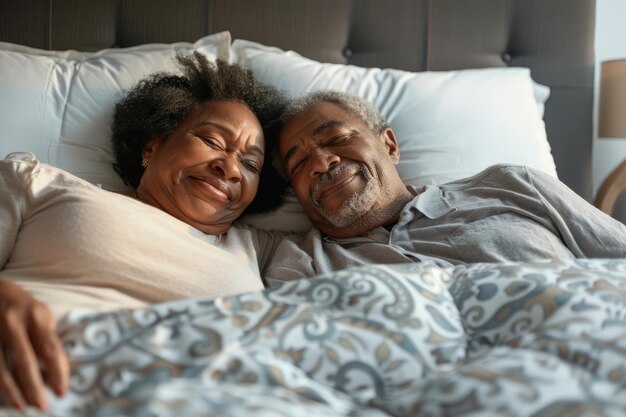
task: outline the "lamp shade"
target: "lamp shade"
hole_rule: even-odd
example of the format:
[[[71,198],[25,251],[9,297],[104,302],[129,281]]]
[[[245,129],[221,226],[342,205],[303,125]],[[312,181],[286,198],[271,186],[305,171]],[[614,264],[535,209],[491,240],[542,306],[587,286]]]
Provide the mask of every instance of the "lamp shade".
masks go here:
[[[608,138],[626,138],[626,59],[603,62],[601,66],[600,108],[599,111],[599,137]]]

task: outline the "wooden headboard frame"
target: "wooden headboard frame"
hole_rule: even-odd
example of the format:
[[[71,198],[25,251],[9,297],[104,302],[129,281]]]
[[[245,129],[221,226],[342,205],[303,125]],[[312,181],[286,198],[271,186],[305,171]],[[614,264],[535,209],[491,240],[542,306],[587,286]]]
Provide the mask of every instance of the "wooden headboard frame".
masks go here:
[[[123,47],[152,42],[193,41],[207,34],[229,30],[234,38],[242,38],[297,51],[303,55],[324,62],[347,63],[361,66],[394,68],[414,71],[513,66],[529,67],[535,80],[550,87],[552,92],[546,107],[545,122],[560,178],[583,197],[591,199],[591,170],[595,0],[245,0],[0,0],[0,40],[46,49],[91,51],[111,47]]]

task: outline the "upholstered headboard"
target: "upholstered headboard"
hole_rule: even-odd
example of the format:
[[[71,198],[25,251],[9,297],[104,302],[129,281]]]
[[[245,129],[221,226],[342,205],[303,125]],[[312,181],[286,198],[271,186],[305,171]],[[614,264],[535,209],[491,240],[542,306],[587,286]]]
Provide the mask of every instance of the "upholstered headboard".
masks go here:
[[[297,51],[304,56],[325,62],[350,63],[358,66],[395,68],[414,71],[513,66],[529,67],[535,80],[550,87],[552,92],[546,106],[545,123],[560,178],[585,198],[591,199],[592,114],[594,65],[593,47],[595,0],[177,0],[0,0],[0,40],[46,49],[73,49],[88,51],[154,42],[192,41],[210,33],[229,30],[234,38],[242,38]]]

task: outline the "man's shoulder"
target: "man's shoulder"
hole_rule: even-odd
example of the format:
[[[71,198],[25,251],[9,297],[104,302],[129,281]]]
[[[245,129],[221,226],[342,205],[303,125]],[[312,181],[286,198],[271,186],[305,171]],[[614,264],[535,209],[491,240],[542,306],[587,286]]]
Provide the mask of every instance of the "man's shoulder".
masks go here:
[[[476,178],[487,178],[510,177],[519,177],[526,178],[532,169],[527,166],[521,165],[507,164],[501,163],[503,164],[496,164],[488,167],[474,176]]]
[[[517,183],[532,183],[536,181],[552,181],[557,180],[549,174],[540,170],[530,167],[522,165],[506,164],[495,164],[472,176],[444,184],[442,188],[450,190],[467,188],[483,184],[502,185],[503,187]]]
[[[499,181],[505,184],[518,183],[528,185],[534,188],[538,186],[542,187],[547,186],[551,187],[561,183],[559,179],[552,174],[533,167],[519,165],[503,164],[499,164],[488,168],[492,170],[490,175],[490,179]]]

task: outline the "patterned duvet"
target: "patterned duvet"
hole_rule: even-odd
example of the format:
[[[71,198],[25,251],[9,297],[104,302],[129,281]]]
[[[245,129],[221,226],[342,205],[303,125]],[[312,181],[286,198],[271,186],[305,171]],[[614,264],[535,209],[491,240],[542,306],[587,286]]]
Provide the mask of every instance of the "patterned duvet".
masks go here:
[[[579,260],[530,263],[480,264],[444,269],[428,264],[376,265],[350,269],[312,279],[299,280],[263,292],[211,300],[201,299],[164,303],[147,309],[100,314],[77,311],[60,324],[61,335],[71,358],[73,370],[71,392],[62,399],[53,401],[47,416],[236,416],[521,416],[626,416],[626,260]],[[0,413],[23,415],[0,408]]]

